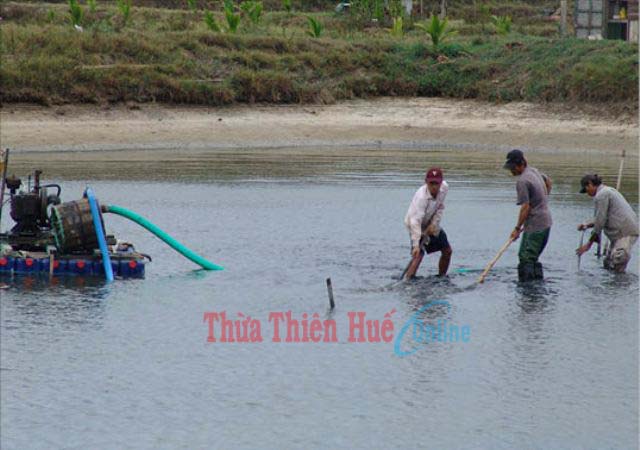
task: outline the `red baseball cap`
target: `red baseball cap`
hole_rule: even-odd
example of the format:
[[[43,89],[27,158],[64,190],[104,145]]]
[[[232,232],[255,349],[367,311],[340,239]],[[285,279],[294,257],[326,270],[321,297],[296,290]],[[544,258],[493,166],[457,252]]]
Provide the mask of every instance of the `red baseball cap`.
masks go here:
[[[443,173],[441,169],[437,167],[432,167],[427,171],[425,176],[425,180],[427,183],[432,182],[436,182],[441,183],[443,180]]]

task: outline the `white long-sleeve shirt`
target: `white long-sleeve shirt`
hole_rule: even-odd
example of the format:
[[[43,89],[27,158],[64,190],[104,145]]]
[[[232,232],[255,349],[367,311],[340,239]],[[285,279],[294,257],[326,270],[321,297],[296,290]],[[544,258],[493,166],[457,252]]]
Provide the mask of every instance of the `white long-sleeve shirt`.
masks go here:
[[[421,186],[414,195],[404,220],[405,225],[409,231],[413,248],[418,246],[424,229],[429,225],[432,224],[439,228],[445,206],[444,203],[448,190],[448,184],[443,180],[436,198],[432,197],[426,184]]]

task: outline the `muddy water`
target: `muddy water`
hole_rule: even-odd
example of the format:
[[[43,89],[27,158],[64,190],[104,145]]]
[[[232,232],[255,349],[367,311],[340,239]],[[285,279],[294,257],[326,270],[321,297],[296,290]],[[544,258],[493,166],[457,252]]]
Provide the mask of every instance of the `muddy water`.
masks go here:
[[[615,179],[620,159],[591,153],[566,155],[530,154],[531,163],[550,174],[555,182],[550,204],[555,224],[543,259],[546,281],[522,286],[516,282],[517,247],[508,250],[482,287],[474,283],[478,271],[506,240],[516,218],[514,180],[501,169],[501,152],[433,149],[427,151],[334,149],[208,152],[58,153],[36,163],[37,154],[15,155],[10,174],[41,166],[48,181],[61,181],[65,200],[77,199],[89,182],[103,203],[122,205],[140,213],[227,270],[215,273],[203,273],[136,225],[117,217],[105,216],[107,230],[130,240],[154,258],[145,280],[118,281],[109,286],[91,279],[70,278],[51,285],[48,281],[26,278],[3,281],[10,286],[0,292],[2,317],[0,367],[2,448],[398,448],[402,447],[505,448],[636,448],[638,425],[638,259],[636,254],[626,275],[612,275],[602,270],[594,255],[584,255],[580,272],[573,252],[580,237],[574,226],[592,214],[592,201],[576,193],[581,173],[594,168],[608,180]],[[426,165],[441,165],[451,185],[443,225],[455,250],[449,279],[435,279],[436,258],[426,260],[415,283],[396,282],[408,260],[407,235],[401,221]],[[304,316],[335,322],[336,342],[274,342],[274,317],[289,311],[301,324]],[[213,342],[207,342],[209,331],[204,312],[223,312],[234,321],[240,313],[260,321],[262,342],[222,343],[217,321]],[[389,342],[349,342],[350,312],[382,324],[387,313],[394,328]],[[621,190],[638,210],[638,159],[627,158]],[[337,308],[329,312],[325,278],[332,277]],[[421,331],[439,330],[433,340]]]

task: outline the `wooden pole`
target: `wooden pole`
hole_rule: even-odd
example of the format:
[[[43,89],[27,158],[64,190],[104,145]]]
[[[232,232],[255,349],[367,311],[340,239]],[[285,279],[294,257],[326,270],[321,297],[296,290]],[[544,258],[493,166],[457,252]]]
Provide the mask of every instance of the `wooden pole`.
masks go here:
[[[620,162],[619,170],[618,175],[616,186],[616,190],[620,191],[622,177],[624,164],[624,160],[626,155],[626,150],[622,150],[622,158]]]
[[[586,229],[584,229],[581,234],[579,247],[580,249],[583,245],[585,232],[586,232]],[[577,265],[579,271],[580,270],[581,256],[582,255],[578,255],[578,261]]]
[[[567,0],[561,0],[561,35],[562,37],[566,37],[567,31]]]
[[[331,278],[327,278],[326,281],[327,288],[329,299],[330,309],[334,310],[335,306],[333,293]]]
[[[508,241],[503,245],[496,255],[488,264],[480,276],[477,281],[479,283],[483,283],[486,276],[491,269],[513,241],[513,238],[509,237]]]
[[[8,164],[9,152],[8,147],[5,151],[1,152],[4,157],[1,163],[2,165],[1,170],[2,168],[2,176],[0,184],[0,223],[1,225],[2,212],[4,201],[4,195],[6,184],[6,176]]]

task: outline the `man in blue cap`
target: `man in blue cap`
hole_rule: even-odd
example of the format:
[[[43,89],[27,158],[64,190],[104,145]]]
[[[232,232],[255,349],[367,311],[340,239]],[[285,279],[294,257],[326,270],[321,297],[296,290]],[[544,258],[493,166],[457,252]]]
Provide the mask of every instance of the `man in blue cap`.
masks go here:
[[[548,241],[552,220],[548,205],[548,196],[551,190],[551,180],[535,168],[528,165],[522,151],[515,149],[508,153],[504,167],[517,177],[516,187],[517,195],[517,204],[521,206],[516,225],[510,236],[515,241],[522,235],[519,253],[518,277],[520,281],[526,281],[543,278],[543,272],[542,265],[538,260]]]

